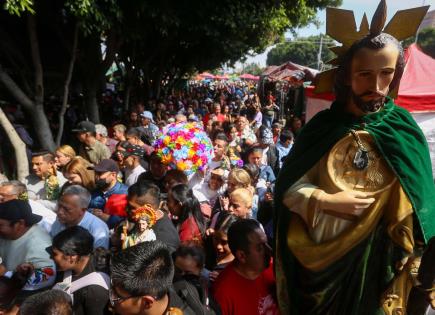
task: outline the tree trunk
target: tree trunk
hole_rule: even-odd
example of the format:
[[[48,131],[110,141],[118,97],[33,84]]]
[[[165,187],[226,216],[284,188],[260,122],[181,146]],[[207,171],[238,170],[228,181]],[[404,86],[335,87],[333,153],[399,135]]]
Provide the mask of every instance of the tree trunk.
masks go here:
[[[30,114],[34,128],[41,146],[44,149],[54,152],[56,147],[47,117],[45,114],[44,109],[42,104],[36,105],[34,110]]]
[[[9,75],[10,74],[6,73],[0,65],[0,82],[2,82],[6,88],[23,107],[31,118],[33,126],[36,131],[39,142],[43,149],[51,150],[55,150],[55,145],[49,124],[46,116],[43,110],[43,104],[37,105],[16,85],[16,84]],[[40,129],[44,127],[44,130]]]
[[[17,178],[22,182],[24,182],[25,177],[29,175],[29,164],[26,151],[26,146],[17,133],[15,129],[6,116],[0,107],[0,124],[3,128],[11,143],[14,148],[17,168]]]
[[[87,88],[85,95],[85,101],[88,119],[94,123],[96,124],[100,123],[99,110],[97,98],[97,86],[93,86],[88,89]]]
[[[60,146],[61,141],[63,133],[64,125],[64,117],[67,107],[68,100],[69,96],[69,87],[71,80],[74,68],[75,61],[77,53],[78,32],[79,26],[77,22],[74,31],[73,42],[70,62],[66,78],[64,84],[64,88],[63,99],[61,109],[59,115],[59,128],[58,133],[56,139],[56,146]]]
[[[128,85],[126,88],[125,92],[124,101],[124,110],[127,111],[128,111],[130,107],[129,103],[130,105],[130,97],[132,88],[131,85]]]

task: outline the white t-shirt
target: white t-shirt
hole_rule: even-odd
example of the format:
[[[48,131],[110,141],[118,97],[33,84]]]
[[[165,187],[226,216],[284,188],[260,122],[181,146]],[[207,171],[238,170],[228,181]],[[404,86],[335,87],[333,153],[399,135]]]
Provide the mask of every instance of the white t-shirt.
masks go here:
[[[128,186],[130,186],[136,183],[139,176],[141,174],[147,171],[140,165],[138,165],[138,166],[133,169],[134,170],[126,169],[125,173],[126,181],[125,179],[125,184]]]
[[[45,229],[48,233],[50,233],[52,225],[56,219],[56,213],[49,209],[45,207],[40,203],[37,202],[33,200],[28,200],[29,204],[32,210],[32,213],[38,215],[42,216],[41,222],[36,223]]]
[[[7,270],[11,272],[15,270],[17,266],[23,263],[30,263],[34,266],[35,270],[33,274],[28,280],[23,290],[37,290],[43,288],[50,287],[55,281],[56,272],[55,263],[51,260],[46,248],[52,245],[51,237],[43,228],[36,224],[35,224],[23,235],[19,238],[15,240],[4,239],[0,238],[0,255]]]

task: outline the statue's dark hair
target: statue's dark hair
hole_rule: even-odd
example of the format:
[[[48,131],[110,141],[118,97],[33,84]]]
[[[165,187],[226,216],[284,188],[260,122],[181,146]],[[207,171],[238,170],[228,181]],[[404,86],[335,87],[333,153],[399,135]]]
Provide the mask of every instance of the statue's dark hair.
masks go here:
[[[376,36],[367,36],[356,42],[349,49],[339,60],[339,65],[335,80],[334,89],[337,101],[344,104],[350,96],[351,88],[348,83],[351,70],[352,61],[357,51],[363,48],[373,49],[374,50],[383,48],[389,44],[393,44],[398,49],[399,53],[394,76],[389,88],[390,91],[394,90],[398,85],[403,74],[405,64],[404,55],[404,51],[402,46],[397,39],[390,35],[385,33],[382,33]]]

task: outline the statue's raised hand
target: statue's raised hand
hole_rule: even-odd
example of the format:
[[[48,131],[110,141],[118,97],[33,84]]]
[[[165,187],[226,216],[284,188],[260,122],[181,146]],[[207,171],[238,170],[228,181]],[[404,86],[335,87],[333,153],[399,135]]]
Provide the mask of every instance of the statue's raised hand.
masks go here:
[[[343,191],[334,194],[330,194],[326,193],[322,194],[319,198],[320,205],[320,209],[324,210],[326,213],[331,214],[335,213],[339,214],[355,216],[359,217],[363,214],[364,210],[371,206],[371,205],[375,200],[375,198],[369,197],[363,192],[353,191]]]

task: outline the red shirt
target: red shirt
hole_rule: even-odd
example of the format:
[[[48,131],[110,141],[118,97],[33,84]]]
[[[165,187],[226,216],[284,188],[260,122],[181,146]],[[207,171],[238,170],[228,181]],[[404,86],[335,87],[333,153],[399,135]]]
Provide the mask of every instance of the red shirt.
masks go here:
[[[225,122],[226,118],[226,116],[225,115],[220,113],[221,114],[217,115],[213,113],[209,113],[204,116],[203,121],[204,125],[208,125],[207,124],[209,120],[211,115],[215,115],[217,121],[222,123]]]
[[[200,230],[193,216],[189,216],[185,221],[181,223],[178,230],[179,236],[181,242],[189,242],[191,241],[202,242],[202,239]]]
[[[278,307],[274,297],[275,287],[275,281],[273,273],[273,268],[272,263],[256,280],[250,280],[245,278],[235,271],[233,263],[230,263],[220,274],[213,287],[214,296],[221,308],[222,315],[279,315]]]

